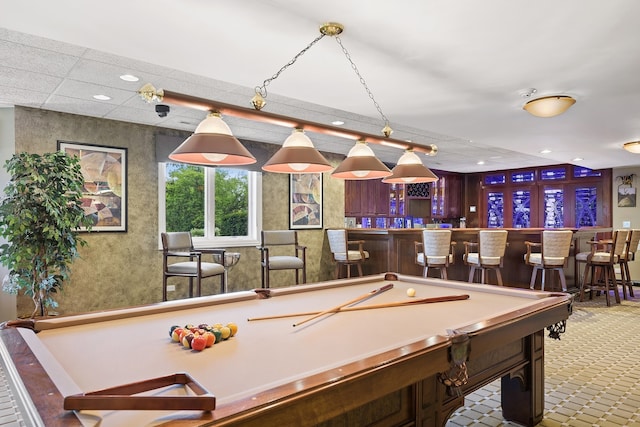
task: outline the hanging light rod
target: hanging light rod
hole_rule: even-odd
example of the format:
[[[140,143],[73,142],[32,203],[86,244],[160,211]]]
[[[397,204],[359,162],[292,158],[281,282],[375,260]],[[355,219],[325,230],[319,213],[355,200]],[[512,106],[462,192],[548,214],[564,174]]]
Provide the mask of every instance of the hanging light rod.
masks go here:
[[[222,115],[260,122],[295,129],[304,129],[304,131],[318,133],[348,139],[355,141],[363,140],[369,143],[393,147],[399,149],[406,150],[410,149],[416,152],[434,155],[434,145],[422,145],[388,137],[384,138],[377,135],[350,130],[338,127],[290,117],[268,112],[224,103],[156,88],[152,84],[148,83],[137,91],[146,102],[162,102],[175,105],[207,112],[216,111]]]

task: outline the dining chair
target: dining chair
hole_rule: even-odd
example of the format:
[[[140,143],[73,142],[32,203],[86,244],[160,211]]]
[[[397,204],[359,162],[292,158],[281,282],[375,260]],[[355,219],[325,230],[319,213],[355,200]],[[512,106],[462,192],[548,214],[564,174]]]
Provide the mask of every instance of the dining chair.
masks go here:
[[[439,270],[440,278],[447,280],[448,278],[447,269],[449,265],[454,263],[454,255],[453,248],[456,242],[452,240],[452,231],[448,229],[422,229],[422,242],[415,242],[415,263],[423,267],[423,277],[428,277],[428,270],[431,268]]]
[[[348,240],[348,235],[346,229],[331,229],[327,231],[327,236],[333,260],[335,264],[335,270],[334,275],[336,279],[341,278],[342,267],[346,268],[347,279],[351,277],[351,270],[353,266],[357,266],[358,275],[363,276],[362,264],[369,259],[369,253],[363,249],[364,240]]]
[[[552,275],[554,271],[558,272],[562,291],[567,292],[566,280],[564,272],[570,252],[573,238],[573,231],[569,230],[543,230],[540,243],[536,242],[524,241],[528,251],[524,256],[524,260],[526,264],[533,267],[530,283],[530,289],[534,289],[537,277],[537,273],[541,271],[541,290],[544,291],[545,287],[545,274],[548,270]]]
[[[508,230],[480,230],[478,233],[478,242],[464,242],[465,248],[465,252],[463,256],[463,261],[469,268],[469,276],[468,280],[470,283],[474,282],[476,270],[480,270],[481,274],[480,283],[486,283],[486,271],[494,271],[496,276],[498,285],[503,286],[501,271],[507,243]]]
[[[593,298],[594,293],[600,291],[605,293],[607,307],[611,305],[610,298],[610,291],[613,290],[616,302],[620,304],[620,298],[614,265],[615,266],[619,261],[620,257],[622,257],[628,244],[629,230],[625,229],[613,230],[612,238],[605,241],[591,241],[591,251],[587,257],[585,271],[580,289],[580,300],[582,303],[586,291],[589,290],[589,299]],[[601,271],[601,277],[596,278],[596,270]],[[587,284],[587,272],[590,276],[590,280]]]
[[[301,283],[306,283],[306,247],[298,244],[297,230],[271,230],[267,231],[263,230],[261,233],[261,245],[257,247],[260,251],[261,255],[261,270],[262,288],[270,288],[270,272],[277,270],[295,270],[295,283],[300,285],[299,272],[302,271],[302,279]]]
[[[225,249],[207,249],[207,253],[217,254],[223,263],[209,262],[202,261],[203,252],[194,249],[191,232],[162,232],[161,237],[163,252],[163,301],[167,301],[167,283],[169,277],[185,277],[189,278],[189,297],[193,297],[193,281],[196,280],[196,295],[201,296],[202,289],[201,284],[202,279],[216,276],[220,276],[221,293],[226,292],[225,257]],[[182,259],[182,261],[175,261]]]

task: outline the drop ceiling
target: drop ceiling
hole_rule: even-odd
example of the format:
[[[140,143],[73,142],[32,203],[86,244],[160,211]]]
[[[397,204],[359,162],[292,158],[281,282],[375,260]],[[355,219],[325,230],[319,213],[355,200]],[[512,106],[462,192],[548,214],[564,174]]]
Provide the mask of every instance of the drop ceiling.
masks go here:
[[[84,2],[80,1],[0,0],[0,106],[19,105],[182,130],[193,131],[206,113],[174,106],[166,118],[158,117],[152,105],[146,103],[135,93],[145,83],[176,92],[248,107],[255,87],[262,84],[319,35],[318,26],[327,21],[339,22],[346,28],[340,39],[393,128],[393,138],[438,146],[438,155],[423,158],[428,167],[452,171],[471,172],[572,162],[592,169],[640,166],[640,156],[623,151],[622,143],[640,139],[640,25],[640,1],[556,0],[489,0],[410,0],[395,2],[376,0],[326,0],[321,2],[273,0],[220,1],[182,0]],[[346,128],[378,134],[384,123],[334,37],[324,37],[268,86],[267,111],[322,123],[343,120]],[[565,114],[551,118],[537,118],[524,111],[522,92],[535,87],[538,95],[565,94],[578,100]],[[227,122],[237,137],[280,145],[291,130],[228,117]],[[323,151],[346,154],[354,141],[313,134],[315,145]],[[401,154],[397,149],[371,145],[384,162],[395,163]],[[125,82],[118,77],[126,73],[140,77],[138,82]],[[94,100],[96,94],[109,95],[110,101]]]

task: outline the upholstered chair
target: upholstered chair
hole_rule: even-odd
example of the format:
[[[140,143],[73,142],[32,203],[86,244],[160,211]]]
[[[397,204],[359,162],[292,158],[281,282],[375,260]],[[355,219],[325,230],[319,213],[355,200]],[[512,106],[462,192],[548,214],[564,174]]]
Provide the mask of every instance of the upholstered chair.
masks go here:
[[[428,277],[428,272],[429,268],[437,269],[441,279],[448,279],[447,270],[448,266],[454,262],[453,246],[457,243],[452,241],[452,232],[448,229],[424,229],[422,232],[422,242],[415,242],[415,253],[416,255],[415,262],[423,267],[423,277]]]
[[[220,276],[220,284],[222,293],[226,292],[226,279],[224,262],[225,256],[225,249],[206,249],[207,253],[212,253],[217,254],[223,263],[207,262],[202,261],[202,251],[198,251],[193,248],[191,232],[167,232],[161,234],[161,238],[163,250],[163,301],[167,301],[167,282],[169,277],[185,277],[189,278],[189,297],[193,297],[193,281],[196,280],[196,296],[201,296],[202,290],[201,283],[202,279],[215,276]]]
[[[494,271],[495,273],[498,285],[503,286],[501,270],[507,243],[507,239],[508,231],[500,229],[493,230],[480,230],[478,233],[478,242],[464,242],[465,248],[465,252],[463,256],[463,261],[469,268],[469,282],[474,282],[476,270],[480,270],[481,274],[480,283],[487,283],[486,278],[486,271]]]
[[[351,268],[356,265],[359,276],[363,276],[362,264],[369,259],[369,253],[363,249],[364,240],[348,240],[347,231],[343,229],[332,229],[327,231],[327,236],[333,260],[335,264],[335,270],[334,275],[336,279],[341,278],[342,267],[346,268],[347,278],[351,277]]]
[[[614,267],[623,255],[629,243],[628,240],[630,231],[626,229],[613,230],[612,238],[604,241],[590,241],[592,249],[586,259],[585,273],[583,279],[580,289],[580,301],[583,301],[585,293],[589,290],[589,298],[592,299],[595,292],[600,291],[604,292],[606,299],[607,306],[611,306],[610,297],[610,291],[613,291],[617,303],[620,303],[620,298],[616,276]],[[596,278],[596,270],[601,270],[601,277]],[[587,273],[590,273],[590,280],[587,284]]]
[[[262,288],[269,288],[270,272],[274,270],[295,270],[295,284],[306,283],[306,246],[299,245],[297,233],[295,230],[272,230],[261,232],[261,245],[257,247],[261,253],[261,266]],[[302,272],[302,280],[300,283],[299,272]]]
[[[635,260],[635,256],[638,249],[638,245],[640,242],[640,229],[632,229],[629,234],[628,243],[623,253],[619,258],[620,273],[623,297],[626,301],[627,297],[627,289],[630,297],[634,298],[633,286],[633,282],[631,278],[628,262]]]
[[[554,271],[558,272],[562,291],[567,291],[566,280],[564,272],[570,252],[573,238],[573,231],[569,230],[544,230],[542,233],[542,238],[540,243],[536,242],[524,241],[528,251],[524,256],[524,260],[526,264],[533,267],[530,283],[530,288],[534,289],[537,277],[537,273],[541,271],[541,290],[544,291],[547,271],[553,274]]]

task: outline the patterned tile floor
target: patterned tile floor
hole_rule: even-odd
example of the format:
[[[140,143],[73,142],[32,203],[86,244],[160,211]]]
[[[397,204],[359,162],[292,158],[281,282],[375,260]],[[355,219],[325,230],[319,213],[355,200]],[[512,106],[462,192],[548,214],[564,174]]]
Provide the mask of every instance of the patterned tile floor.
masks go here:
[[[570,426],[579,427],[640,426],[640,288],[635,287],[635,297],[617,304],[612,297],[612,307],[607,307],[603,296],[594,296],[593,300],[575,301],[573,312],[567,323],[567,330],[559,341],[546,338],[545,345],[545,409],[544,420],[537,426],[546,427]],[[470,426],[517,426],[502,419],[500,404],[500,382],[496,381],[466,397],[465,405],[448,420],[447,427]]]
[[[640,288],[636,287],[635,298],[607,307],[602,296],[581,303],[576,301],[567,325],[567,330],[560,341],[545,339],[545,371],[546,383],[545,416],[539,427],[591,427],[640,426],[640,330]],[[454,414],[447,423],[447,427],[472,426],[517,426],[502,419],[500,405],[500,382],[496,381],[466,397],[465,406]],[[19,380],[17,384],[11,381],[10,367],[3,363],[8,354],[1,352],[4,348],[0,342],[0,419],[0,427],[19,427],[40,425],[41,421],[23,409],[22,399],[29,399],[21,394]]]

